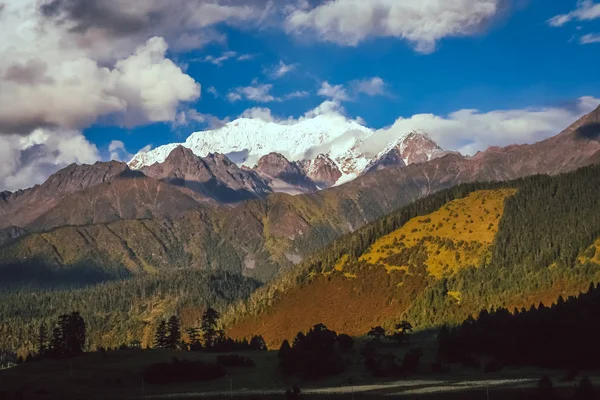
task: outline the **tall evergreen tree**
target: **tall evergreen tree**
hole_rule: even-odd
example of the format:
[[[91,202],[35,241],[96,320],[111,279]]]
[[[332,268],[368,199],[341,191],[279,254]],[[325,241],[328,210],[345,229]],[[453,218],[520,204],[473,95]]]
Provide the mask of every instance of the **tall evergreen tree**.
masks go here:
[[[201,349],[202,348],[201,339],[201,333],[199,328],[190,328],[186,331],[190,345],[190,347],[189,345],[191,351],[196,351]]]
[[[70,356],[83,353],[86,341],[86,328],[84,319],[77,311],[70,314],[64,314],[59,317],[57,325],[53,330],[52,336],[50,340],[49,350],[52,356]]]
[[[45,355],[46,351],[47,351],[48,337],[48,330],[45,324],[46,323],[41,323],[39,328],[38,335],[38,354],[41,356]]]
[[[219,313],[215,310],[213,308],[209,307],[204,313],[202,317],[201,327],[204,344],[205,348],[212,348],[217,344],[221,334],[218,328],[218,321],[220,317]]]
[[[62,356],[64,351],[65,347],[63,343],[62,331],[59,327],[55,327],[53,330],[48,349],[50,354],[53,356]]]
[[[167,344],[167,348],[172,349],[178,349],[181,343],[181,333],[180,322],[177,316],[171,316],[167,324],[167,331],[168,331],[166,340]]]
[[[264,351],[268,350],[266,343],[263,337],[259,335],[257,337],[256,335],[252,337],[250,341],[249,346],[252,350],[260,351]]]
[[[167,339],[167,325],[165,321],[161,319],[155,333],[154,347],[157,348],[162,349],[166,348],[168,344]]]

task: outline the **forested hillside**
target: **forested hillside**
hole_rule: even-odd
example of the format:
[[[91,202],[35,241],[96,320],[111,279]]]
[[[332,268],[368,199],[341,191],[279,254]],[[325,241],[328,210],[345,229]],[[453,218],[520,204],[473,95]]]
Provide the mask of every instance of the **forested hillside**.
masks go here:
[[[178,315],[186,327],[196,324],[207,305],[223,310],[231,302],[248,297],[260,285],[257,281],[226,272],[214,273],[188,269],[164,272],[75,289],[55,290],[30,290],[26,289],[1,292],[0,313],[0,350],[18,351],[24,357],[29,351],[36,352],[38,329],[42,323],[48,324],[57,319],[58,315],[79,310],[87,325],[88,350],[93,350],[99,347],[112,348],[138,341],[145,347],[151,345],[157,321],[171,315]]]
[[[500,307],[528,307],[541,301],[549,305],[558,298],[579,293],[600,277],[600,265],[595,257],[595,242],[600,236],[600,201],[597,188],[600,183],[600,167],[594,166],[554,177],[537,176],[505,183],[463,185],[421,200],[336,241],[332,245],[305,261],[300,268],[261,289],[246,302],[237,305],[230,313],[230,335],[242,337],[252,334],[262,334],[271,346],[314,323],[322,322],[334,329],[359,335],[376,325],[390,326],[400,318],[409,320],[418,329],[460,322],[483,308]]]

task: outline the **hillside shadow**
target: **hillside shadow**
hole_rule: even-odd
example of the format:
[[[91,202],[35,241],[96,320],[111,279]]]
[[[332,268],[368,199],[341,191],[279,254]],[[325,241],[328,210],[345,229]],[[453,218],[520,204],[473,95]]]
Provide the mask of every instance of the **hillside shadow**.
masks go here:
[[[130,278],[132,274],[124,268],[113,268],[109,269],[98,264],[86,262],[80,262],[65,266],[53,266],[39,257],[25,262],[15,262],[0,266],[0,292],[7,290],[17,290],[29,289],[33,290],[42,289],[67,289],[78,288],[110,281],[119,280]]]
[[[600,139],[600,122],[596,122],[590,124],[584,125],[577,129],[576,134],[577,139],[583,139],[594,140],[596,141]]]
[[[187,188],[195,192],[203,195],[223,204],[232,204],[247,200],[257,199],[262,197],[259,194],[249,190],[243,189],[233,189],[224,185],[215,178],[214,177],[205,182],[193,181],[182,179],[164,179],[162,182],[173,185]],[[266,191],[264,194],[267,195]]]

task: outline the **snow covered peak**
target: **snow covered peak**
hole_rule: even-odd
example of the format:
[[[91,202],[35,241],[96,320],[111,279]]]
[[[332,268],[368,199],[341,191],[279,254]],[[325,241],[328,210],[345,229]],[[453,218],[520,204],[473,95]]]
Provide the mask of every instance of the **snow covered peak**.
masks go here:
[[[353,179],[365,170],[373,161],[374,156],[363,151],[364,143],[376,135],[375,131],[337,113],[326,113],[302,117],[297,120],[267,121],[257,118],[240,118],[230,122],[218,129],[196,132],[190,135],[184,143],[167,144],[145,153],[138,153],[128,164],[133,169],[138,169],[157,163],[163,163],[171,152],[180,145],[190,149],[198,156],[204,157],[211,153],[221,153],[240,166],[253,167],[261,157],[271,153],[279,153],[291,161],[300,162],[314,160],[320,155],[333,161],[342,175],[335,184],[340,184]],[[412,135],[417,135],[423,143],[432,142],[426,134],[418,132],[410,132],[397,138],[383,150],[388,152],[393,148],[400,148]]]

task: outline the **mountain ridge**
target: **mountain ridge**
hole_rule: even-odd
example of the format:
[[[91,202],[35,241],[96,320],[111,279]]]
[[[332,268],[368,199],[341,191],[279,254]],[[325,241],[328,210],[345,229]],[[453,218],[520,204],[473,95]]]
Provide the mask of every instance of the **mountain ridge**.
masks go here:
[[[205,266],[229,264],[238,272],[267,281],[280,270],[292,267],[306,257],[341,235],[354,231],[368,223],[418,199],[462,183],[507,180],[538,174],[558,174],[600,161],[600,144],[594,134],[599,111],[597,110],[556,136],[531,145],[516,145],[505,148],[491,148],[473,157],[467,157],[454,153],[443,154],[428,161],[395,168],[387,168],[363,174],[351,182],[312,193],[291,196],[284,193],[271,193],[265,197],[255,196],[232,207],[225,207],[187,188],[147,177],[142,172],[128,170],[126,164],[118,163],[112,165],[116,170],[125,169],[128,181],[114,173],[114,183],[105,182],[64,197],[57,197],[53,192],[46,198],[39,187],[17,193],[17,197],[28,200],[29,207],[42,212],[20,216],[21,204],[11,212],[13,194],[7,196],[9,201],[0,205],[6,226],[20,226],[30,233],[16,232],[18,239],[11,238],[10,251],[0,248],[5,254],[4,264],[19,261],[18,254],[28,253],[31,259],[45,259],[46,255],[29,238],[56,227],[60,235],[65,235],[57,241],[66,246],[73,231],[60,228],[63,224],[81,226],[125,221],[137,227],[124,231],[123,242],[138,243],[139,249],[125,249],[122,254],[127,257],[126,251],[145,253],[147,247],[162,248],[162,241],[150,234],[142,224],[147,219],[160,225],[176,219],[183,233],[197,230],[215,233],[205,239],[197,239],[191,247],[186,244],[189,238],[174,236],[165,228],[159,228],[162,236],[175,237],[172,248],[177,250],[177,256],[171,259],[171,263],[184,263],[198,251],[205,252],[201,247],[219,241],[234,249],[229,255],[209,252],[212,256],[198,258],[206,261]],[[110,241],[83,243],[96,263],[115,264],[104,254],[110,254]],[[255,176],[256,172],[227,161],[225,156],[214,157],[244,176]],[[86,199],[91,197],[104,205],[93,210],[104,211],[99,217],[89,218],[90,204]],[[119,199],[132,205],[127,213],[117,213]],[[110,184],[121,189],[115,199],[108,199]],[[154,191],[147,192],[145,185],[126,185],[127,182],[147,182]],[[144,264],[151,265],[150,258],[136,264],[138,270],[144,270]],[[137,242],[132,237],[144,232],[145,241]],[[164,201],[155,202],[157,190]],[[57,186],[64,188],[80,187],[74,184]],[[105,180],[103,172],[94,182]],[[202,216],[186,220],[188,214]],[[199,162],[196,156],[189,153],[192,160]],[[98,165],[101,171],[109,167]],[[14,223],[21,218],[24,224]],[[70,176],[64,172],[57,176]],[[43,218],[33,223],[43,214]]]

